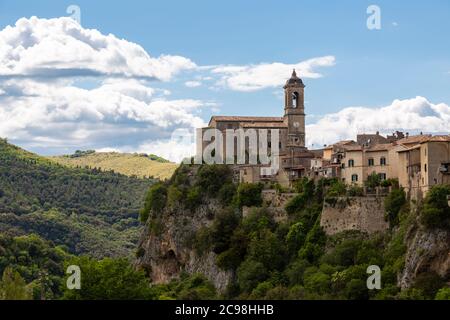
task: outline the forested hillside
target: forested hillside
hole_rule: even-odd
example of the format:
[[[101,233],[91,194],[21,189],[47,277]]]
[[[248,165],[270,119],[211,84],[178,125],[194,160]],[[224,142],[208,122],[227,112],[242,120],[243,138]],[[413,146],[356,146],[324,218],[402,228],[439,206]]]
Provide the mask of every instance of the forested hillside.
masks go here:
[[[110,170],[129,176],[146,177],[152,177],[163,180],[170,178],[177,167],[176,164],[155,155],[139,154],[113,153],[100,153],[93,151],[79,151],[74,154],[54,157],[49,158],[60,164],[73,167],[83,167],[97,168],[105,171]]]
[[[154,180],[131,177],[112,172],[105,172],[83,168],[69,168],[11,145],[4,140],[0,140],[0,232],[14,236],[35,233],[60,245],[64,245],[72,253],[86,253],[96,257],[113,256],[131,256],[141,228],[137,219],[139,209],[142,205],[145,192]]]

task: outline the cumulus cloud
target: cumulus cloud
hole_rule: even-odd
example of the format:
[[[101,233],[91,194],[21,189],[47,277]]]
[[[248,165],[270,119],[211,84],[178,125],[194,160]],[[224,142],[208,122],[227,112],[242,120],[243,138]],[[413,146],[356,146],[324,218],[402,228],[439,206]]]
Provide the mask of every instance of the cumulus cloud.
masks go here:
[[[331,144],[340,140],[351,139],[355,139],[356,135],[360,133],[373,133],[377,131],[383,134],[391,134],[396,130],[413,133],[450,133],[450,106],[444,103],[436,104],[431,103],[425,98],[420,96],[412,99],[398,100],[393,101],[390,105],[378,108],[356,107],[348,107],[336,113],[326,115],[321,118],[315,123],[307,125],[306,129],[307,133],[307,142],[310,147],[313,146],[317,148],[325,144]]]
[[[44,78],[90,76],[127,77],[138,77],[163,80],[169,80],[177,73],[183,70],[196,68],[195,63],[185,57],[168,55],[152,57],[139,45],[117,37],[111,34],[105,35],[94,29],[84,29],[73,19],[65,17],[50,19],[43,19],[33,17],[19,19],[14,26],[9,26],[0,31],[0,77],[33,77]]]
[[[335,56],[325,56],[310,59],[294,64],[288,64],[276,62],[272,63],[264,63],[256,65],[238,66],[234,65],[228,66],[218,66],[213,68],[211,72],[222,76],[219,84],[233,90],[240,91],[255,91],[267,88],[282,86],[286,81],[287,76],[290,75],[294,67],[297,71],[297,74],[303,78],[319,78],[323,76],[315,69],[322,67],[329,67],[335,65]]]
[[[191,88],[199,87],[203,84],[199,81],[187,81],[186,83],[185,81],[185,86]]]
[[[139,45],[111,35],[105,35],[96,30],[82,28],[79,24],[70,18],[44,19],[33,17],[19,19],[14,26],[8,26],[0,32],[0,135],[24,147],[47,154],[72,152],[76,149],[114,150],[127,152],[160,150],[165,155],[164,149],[174,148],[185,149],[185,141],[173,141],[168,144],[163,142],[171,141],[174,132],[181,129],[189,130],[206,125],[201,117],[201,110],[215,104],[193,99],[169,99],[170,91],[154,88],[150,80],[172,80],[178,72],[198,68],[191,60],[180,56],[164,55],[153,58]],[[180,154],[174,153],[169,159],[179,161]]]
[[[0,96],[0,136],[5,136],[16,141],[21,141],[30,147],[47,146],[53,151],[72,146],[76,148],[82,146],[96,147],[131,148],[150,141],[170,138],[174,130],[181,128],[191,129],[205,125],[198,113],[202,107],[207,107],[211,105],[201,101],[189,99],[175,100],[167,100],[152,96],[154,90],[135,80],[116,82],[107,81],[98,88],[90,89],[84,89],[72,86],[63,86],[37,83],[32,81],[23,81],[19,84],[9,80],[5,87],[15,86],[16,96]]]

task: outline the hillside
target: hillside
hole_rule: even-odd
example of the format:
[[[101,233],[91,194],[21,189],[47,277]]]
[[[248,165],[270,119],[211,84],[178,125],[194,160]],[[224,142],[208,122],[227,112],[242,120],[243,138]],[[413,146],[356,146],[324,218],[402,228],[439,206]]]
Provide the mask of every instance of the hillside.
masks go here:
[[[357,300],[378,299],[433,299],[449,297],[450,289],[447,284],[450,279],[450,210],[445,199],[450,193],[450,186],[435,186],[422,203],[408,202],[403,190],[395,186],[383,202],[389,229],[369,234],[360,230],[346,230],[332,235],[326,234],[320,224],[324,202],[345,205],[356,189],[336,179],[309,180],[305,178],[297,182],[292,190],[278,190],[279,195],[287,192],[296,194],[284,207],[285,213],[280,216],[268,206],[262,191],[264,186],[260,184],[232,184],[232,171],[227,166],[189,166],[183,165],[176,172],[170,181],[153,185],[147,195],[144,208],[141,212],[141,221],[147,221],[137,249],[137,264],[149,274],[153,282],[161,285],[160,298],[184,299],[185,295],[169,289],[184,281],[185,273],[195,277],[201,274],[212,283],[222,297],[234,299],[298,299],[302,300],[341,299]],[[381,269],[381,290],[367,290],[367,268],[374,265]],[[216,296],[212,294],[203,298],[212,299]]]
[[[87,153],[86,152],[68,156],[69,155],[62,156],[50,157],[50,159],[60,164],[72,167],[87,167],[100,169],[106,171],[111,170],[128,176],[147,177],[152,177],[162,180],[170,178],[178,165],[153,155],[139,154],[113,153],[99,153],[95,152]]]
[[[69,252],[77,254],[85,253],[95,257],[114,256],[131,256],[141,228],[137,218],[146,191],[155,180],[130,177],[117,173],[81,168],[68,168],[46,158],[33,154],[0,140],[0,233],[16,236],[34,233],[57,244],[66,246]]]

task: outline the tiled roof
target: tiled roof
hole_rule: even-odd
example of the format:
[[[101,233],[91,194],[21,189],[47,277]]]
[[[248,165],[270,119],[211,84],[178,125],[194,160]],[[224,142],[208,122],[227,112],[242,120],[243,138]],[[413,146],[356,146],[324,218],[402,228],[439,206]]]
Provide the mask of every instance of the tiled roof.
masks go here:
[[[406,138],[401,139],[396,142],[398,144],[415,144],[420,143],[426,140],[431,137],[433,137],[430,135],[418,135],[414,136],[410,136]]]
[[[252,122],[248,123],[244,123],[243,122],[242,127],[247,128],[287,128],[287,124],[283,122],[257,122],[253,123]]]
[[[420,142],[422,143],[431,142],[450,142],[450,135],[442,135],[438,136],[434,136],[430,137]]]
[[[383,144],[377,144],[373,146],[368,149],[366,149],[366,152],[370,152],[385,151],[389,150],[392,146],[392,144],[390,143],[387,143]]]
[[[241,116],[212,116],[211,121],[215,120],[216,122],[225,121],[246,122],[282,122],[284,121],[284,117],[261,117]]]

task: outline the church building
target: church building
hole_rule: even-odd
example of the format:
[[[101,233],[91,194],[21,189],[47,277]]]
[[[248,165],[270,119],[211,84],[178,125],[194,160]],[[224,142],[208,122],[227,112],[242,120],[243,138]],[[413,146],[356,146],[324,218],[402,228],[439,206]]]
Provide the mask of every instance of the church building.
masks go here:
[[[277,182],[284,186],[290,186],[292,182],[307,174],[311,166],[311,160],[315,158],[315,154],[309,151],[305,146],[305,118],[304,93],[305,86],[294,70],[291,77],[287,81],[284,87],[284,115],[281,117],[213,116],[210,121],[208,127],[202,130],[214,128],[222,132],[225,137],[226,130],[248,129],[263,130],[279,130],[279,170],[273,174],[264,174],[261,168],[264,165],[253,165],[247,164],[235,165],[235,170],[236,178],[241,182],[248,182],[252,183],[261,182]],[[271,146],[269,141],[268,149],[270,153]]]

